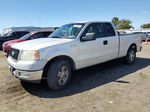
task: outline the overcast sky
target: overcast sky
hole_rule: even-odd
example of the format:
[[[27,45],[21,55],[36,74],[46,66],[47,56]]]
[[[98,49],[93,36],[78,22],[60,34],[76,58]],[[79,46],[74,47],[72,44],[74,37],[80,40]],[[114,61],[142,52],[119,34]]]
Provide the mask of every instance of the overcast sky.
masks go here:
[[[6,28],[16,26],[49,26],[60,26],[66,23],[68,23],[78,21],[86,21],[90,20],[109,21],[114,17],[118,17],[121,19],[129,19],[133,22],[133,26],[137,28],[138,27],[142,24],[146,23],[150,23],[150,0],[0,0],[0,30]]]

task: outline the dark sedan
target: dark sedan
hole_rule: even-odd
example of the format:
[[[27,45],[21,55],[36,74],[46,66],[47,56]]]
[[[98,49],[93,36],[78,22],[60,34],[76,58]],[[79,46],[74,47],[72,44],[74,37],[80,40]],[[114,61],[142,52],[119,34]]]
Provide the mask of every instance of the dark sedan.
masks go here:
[[[2,46],[4,42],[11,40],[18,39],[23,36],[29,33],[29,31],[13,31],[15,32],[11,32],[1,37],[0,38],[0,50],[2,50]]]

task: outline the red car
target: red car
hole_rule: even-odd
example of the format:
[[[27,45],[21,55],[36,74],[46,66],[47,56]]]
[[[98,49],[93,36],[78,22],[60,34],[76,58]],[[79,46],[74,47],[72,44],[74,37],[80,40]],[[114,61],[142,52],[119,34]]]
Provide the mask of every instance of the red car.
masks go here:
[[[42,38],[46,38],[54,31],[34,31],[32,32],[31,32],[25,35],[20,38],[15,40],[11,40],[4,43],[3,46],[3,52],[7,55],[8,55],[10,48],[11,50],[11,45],[15,44],[16,43],[22,42],[28,40]]]

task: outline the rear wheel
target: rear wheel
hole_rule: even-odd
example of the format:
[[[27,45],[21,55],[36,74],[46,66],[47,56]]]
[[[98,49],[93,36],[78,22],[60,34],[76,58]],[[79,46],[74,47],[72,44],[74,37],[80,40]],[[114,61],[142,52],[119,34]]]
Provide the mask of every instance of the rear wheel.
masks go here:
[[[131,46],[128,51],[126,57],[125,55],[125,59],[124,59],[126,64],[131,64],[135,61],[136,55],[136,51],[135,46]]]
[[[69,62],[65,60],[59,60],[57,61],[56,61],[50,65],[49,69],[48,67],[47,78],[47,82],[49,87],[54,90],[60,90],[66,87],[68,84],[70,80],[71,74],[71,68]]]

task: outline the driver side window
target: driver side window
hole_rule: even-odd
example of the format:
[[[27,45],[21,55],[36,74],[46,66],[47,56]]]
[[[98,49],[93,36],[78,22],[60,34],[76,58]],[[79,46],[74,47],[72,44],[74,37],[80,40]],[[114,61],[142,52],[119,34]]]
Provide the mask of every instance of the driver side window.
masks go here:
[[[95,33],[96,38],[98,38],[102,37],[102,29],[100,24],[98,23],[93,23],[91,24],[87,27],[82,35],[82,37],[85,37],[86,33]]]

